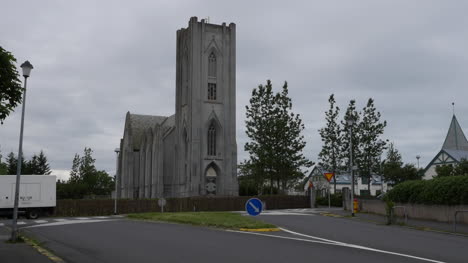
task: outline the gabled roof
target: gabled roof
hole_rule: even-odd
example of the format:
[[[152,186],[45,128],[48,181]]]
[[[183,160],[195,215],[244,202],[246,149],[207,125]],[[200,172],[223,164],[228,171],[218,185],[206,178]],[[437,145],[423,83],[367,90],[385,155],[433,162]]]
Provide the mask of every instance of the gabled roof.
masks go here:
[[[455,150],[443,149],[448,155],[454,159],[459,162],[463,159],[467,159],[468,161],[468,151],[460,150]]]
[[[149,127],[150,128],[154,127],[156,124],[160,124],[168,118],[164,116],[139,115],[141,114],[129,114],[128,117],[129,124],[131,128],[132,136],[133,147],[134,149],[138,149],[140,148],[141,140],[146,130],[147,131]]]
[[[457,120],[455,115],[453,115],[448,132],[446,138],[442,147],[445,150],[468,151],[468,141],[465,136]]]

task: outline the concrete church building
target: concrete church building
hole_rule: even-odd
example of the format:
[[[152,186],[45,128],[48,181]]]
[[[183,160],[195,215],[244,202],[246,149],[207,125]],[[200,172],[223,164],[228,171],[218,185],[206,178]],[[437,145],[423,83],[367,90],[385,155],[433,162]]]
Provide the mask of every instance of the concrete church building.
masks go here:
[[[203,196],[238,196],[237,167],[236,121],[236,28],[234,23],[218,25],[210,24],[204,20],[198,21],[196,17],[192,17],[187,28],[177,30],[176,86],[175,114],[170,116],[155,116],[127,113],[123,137],[120,143],[120,150],[118,160],[118,198],[149,198]]]
[[[452,118],[448,132],[441,150],[438,153],[426,167],[424,171],[424,175],[423,179],[431,179],[437,175],[436,171],[436,167],[440,165],[451,165],[459,163],[463,159],[468,159],[468,141],[465,136],[461,127],[457,120],[455,113]]]

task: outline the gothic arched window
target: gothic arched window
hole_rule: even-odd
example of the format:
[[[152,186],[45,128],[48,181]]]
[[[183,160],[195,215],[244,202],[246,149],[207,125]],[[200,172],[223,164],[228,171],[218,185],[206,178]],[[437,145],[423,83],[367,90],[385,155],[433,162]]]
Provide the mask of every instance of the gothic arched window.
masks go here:
[[[216,78],[216,67],[217,65],[216,56],[213,52],[209,55],[208,60],[208,76],[211,77]]]
[[[214,124],[209,125],[207,142],[208,150],[208,155],[211,156],[216,156],[216,129]]]

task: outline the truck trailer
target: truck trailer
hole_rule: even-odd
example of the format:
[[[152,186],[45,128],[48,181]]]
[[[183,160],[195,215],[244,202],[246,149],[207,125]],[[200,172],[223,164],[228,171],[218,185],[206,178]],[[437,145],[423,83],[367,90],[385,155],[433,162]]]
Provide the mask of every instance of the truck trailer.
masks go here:
[[[35,219],[44,214],[52,214],[56,205],[56,176],[50,175],[21,175],[18,205],[18,215],[26,215],[27,218],[31,219]],[[0,215],[11,217],[13,213],[16,182],[16,175],[0,175]]]

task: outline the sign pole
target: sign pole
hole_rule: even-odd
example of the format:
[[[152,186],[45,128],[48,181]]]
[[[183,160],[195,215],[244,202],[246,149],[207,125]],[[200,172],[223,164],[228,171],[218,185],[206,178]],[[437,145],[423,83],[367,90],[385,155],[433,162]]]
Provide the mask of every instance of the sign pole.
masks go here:
[[[328,200],[329,208],[331,208],[331,204],[330,191],[331,191],[330,186],[331,185],[329,181],[328,195]]]

